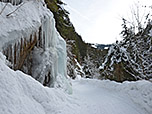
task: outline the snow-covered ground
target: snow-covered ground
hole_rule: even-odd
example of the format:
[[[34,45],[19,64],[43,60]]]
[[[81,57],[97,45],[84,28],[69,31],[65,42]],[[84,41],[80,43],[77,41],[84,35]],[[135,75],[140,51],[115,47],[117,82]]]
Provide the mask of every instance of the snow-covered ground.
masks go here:
[[[152,87],[152,84],[149,82],[144,81],[134,82],[127,82],[123,84],[119,84],[115,82],[112,82],[107,80],[103,81],[98,80],[80,79],[82,80],[74,81],[73,82],[73,97],[74,95],[77,99],[81,108],[77,109],[77,112],[73,114],[81,114],[79,113],[88,114],[151,114],[152,112],[152,90],[148,88],[151,87]]]
[[[44,87],[30,76],[25,74],[20,71],[14,71],[7,67],[5,63],[6,63],[5,57],[0,52],[0,114],[152,114],[152,83],[147,81],[129,82],[125,82],[121,84],[114,82],[106,80],[103,81],[97,80],[81,79],[72,81],[73,89],[73,94],[70,95],[64,92],[59,88],[50,88]]]

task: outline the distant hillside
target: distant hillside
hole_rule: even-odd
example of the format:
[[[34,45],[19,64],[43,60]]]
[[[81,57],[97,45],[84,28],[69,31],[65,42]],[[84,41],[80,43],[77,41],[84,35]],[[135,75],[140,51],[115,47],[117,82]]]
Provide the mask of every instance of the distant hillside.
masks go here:
[[[106,44],[108,45],[104,44],[96,44],[96,47],[99,49],[103,49],[111,47],[111,44]]]

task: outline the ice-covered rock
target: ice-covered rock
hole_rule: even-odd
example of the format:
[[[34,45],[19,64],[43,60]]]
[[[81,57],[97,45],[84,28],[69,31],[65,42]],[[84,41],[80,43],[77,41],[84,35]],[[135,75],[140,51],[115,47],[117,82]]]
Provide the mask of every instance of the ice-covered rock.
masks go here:
[[[30,40],[31,36],[35,37],[35,33],[37,37],[41,37],[41,39],[43,43],[41,47],[36,47],[36,44],[32,54],[32,59],[33,63],[31,63],[32,65],[32,73],[31,73],[34,78],[43,84],[50,87],[54,86],[54,84],[59,86],[64,84],[55,84],[55,82],[60,82],[62,81],[57,81],[57,76],[62,76],[63,82],[66,82],[65,87],[70,87],[70,86],[66,80],[67,80],[66,67],[66,44],[55,28],[55,21],[53,17],[53,15],[45,5],[43,0],[24,0],[22,6],[13,6],[12,4],[8,4],[7,5],[1,14],[0,19],[0,50],[1,51],[11,44],[12,48],[15,43],[21,43],[22,39],[29,40]],[[12,57],[11,59],[14,58],[14,49],[13,49],[9,52]],[[2,10],[6,4],[2,2],[0,5],[0,10]],[[13,12],[14,10],[15,12],[8,16],[6,16],[12,12]],[[24,68],[25,72],[27,71],[27,68]],[[41,30],[40,32],[40,28],[41,26]]]

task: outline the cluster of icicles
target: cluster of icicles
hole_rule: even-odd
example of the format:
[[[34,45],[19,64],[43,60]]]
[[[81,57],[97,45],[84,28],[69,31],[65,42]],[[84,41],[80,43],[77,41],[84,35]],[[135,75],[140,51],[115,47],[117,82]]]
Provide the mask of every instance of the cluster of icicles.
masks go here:
[[[10,63],[11,63],[10,66],[12,69],[16,70],[21,69],[22,65],[23,65],[25,60],[28,55],[32,50],[34,47],[35,46],[40,47],[44,49],[45,49],[44,44],[45,46],[45,42],[44,38],[45,40],[44,35],[42,38],[42,32],[41,27],[40,27],[38,32],[34,32],[34,33],[30,35],[30,38],[23,38],[19,39],[19,41],[15,43],[11,44],[7,45],[9,46],[4,46],[3,49],[4,56],[5,54]]]
[[[0,0],[0,2],[9,3],[13,4],[14,5],[18,5],[22,3],[24,1],[22,0]]]

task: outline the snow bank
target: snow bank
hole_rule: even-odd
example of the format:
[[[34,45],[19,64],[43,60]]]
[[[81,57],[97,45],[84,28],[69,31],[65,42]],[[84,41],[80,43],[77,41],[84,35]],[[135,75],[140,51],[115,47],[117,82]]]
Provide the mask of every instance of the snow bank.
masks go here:
[[[5,63],[6,62],[5,58],[1,52],[0,54],[0,109],[0,114],[79,114],[84,112],[84,114],[91,114],[95,113],[98,114],[105,113],[113,107],[110,103],[107,103],[112,107],[110,108],[105,105],[106,104],[104,98],[106,98],[108,94],[113,94],[118,95],[121,93],[129,98],[141,108],[147,111],[147,114],[151,114],[152,110],[152,83],[144,80],[135,82],[130,82],[118,83],[107,80],[102,80],[104,81],[99,80],[91,79],[93,80],[87,79],[82,79],[74,81],[74,93],[73,95],[69,95],[65,93],[58,88],[48,88],[43,86],[38,82],[28,75],[25,74],[19,71],[14,71],[7,67]],[[120,97],[117,98],[122,100],[121,102],[126,102],[124,98],[126,97],[118,98]],[[108,102],[110,101],[114,103],[111,95],[108,96],[110,96],[110,100],[106,101]],[[107,91],[109,91],[107,95],[107,93],[102,96],[99,95]],[[116,111],[115,112],[124,111],[121,108]],[[119,106],[123,104],[119,104],[120,102],[116,102],[118,107]],[[112,110],[114,111],[114,107],[113,109],[107,112],[112,112]],[[100,97],[103,97],[102,100],[99,100]],[[92,99],[95,99],[95,102],[92,102]],[[124,109],[129,111],[128,107]],[[80,85],[82,85],[87,85],[84,87]],[[93,90],[89,92],[90,89]],[[85,101],[87,102],[83,102],[83,100]],[[100,113],[100,110],[97,109],[101,109]],[[95,97],[98,96],[97,98]],[[100,105],[95,105],[98,104]],[[112,113],[107,113],[110,114]]]
[[[129,82],[127,81],[123,83],[118,83],[113,81],[105,80],[102,81],[100,80],[81,79],[80,83],[86,84],[84,83],[90,83],[90,85],[93,85],[98,87],[99,88],[104,88],[111,91],[115,91],[124,93],[129,96],[130,99],[140,107],[146,111],[150,114],[152,113],[152,83],[148,81],[142,80],[134,82]]]
[[[61,113],[61,110],[63,110],[63,106],[69,107],[67,103],[71,99],[69,95],[66,94],[62,91],[56,88],[51,88],[43,87],[40,83],[35,80],[30,76],[23,73],[19,71],[14,71],[5,65],[5,57],[0,52],[0,114],[50,114],[54,113],[53,114]],[[70,108],[66,108],[67,112],[68,112]]]

